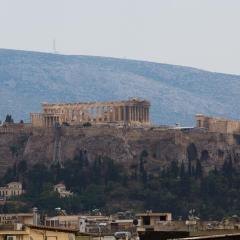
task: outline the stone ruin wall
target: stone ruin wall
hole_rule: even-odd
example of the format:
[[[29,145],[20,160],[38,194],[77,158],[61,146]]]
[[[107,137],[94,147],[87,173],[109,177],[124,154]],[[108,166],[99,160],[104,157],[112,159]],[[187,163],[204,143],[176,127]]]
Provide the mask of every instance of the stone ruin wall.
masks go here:
[[[227,119],[222,118],[218,118],[210,117],[199,114],[197,115],[196,116],[196,123],[197,127],[201,128],[205,128],[210,132],[214,132],[228,134],[240,133],[240,121]]]

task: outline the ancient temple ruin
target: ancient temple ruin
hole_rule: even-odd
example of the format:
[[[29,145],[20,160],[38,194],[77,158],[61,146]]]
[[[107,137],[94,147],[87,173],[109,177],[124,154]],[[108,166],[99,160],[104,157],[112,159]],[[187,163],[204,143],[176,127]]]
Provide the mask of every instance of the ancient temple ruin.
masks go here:
[[[132,124],[144,125],[150,123],[149,116],[150,102],[142,99],[137,98],[133,98],[128,100],[123,101],[103,102],[96,102],[74,103],[62,103],[56,104],[46,103],[42,103],[42,113],[31,113],[31,121],[33,127],[53,127],[53,126],[66,124],[73,125],[78,125],[86,123],[96,124],[105,123]]]
[[[206,129],[210,132],[214,132],[226,134],[231,134],[240,133],[240,121],[238,120],[234,120],[216,117],[212,117],[206,116],[202,114],[198,114],[195,116],[196,120],[196,127],[200,128],[204,128]]]

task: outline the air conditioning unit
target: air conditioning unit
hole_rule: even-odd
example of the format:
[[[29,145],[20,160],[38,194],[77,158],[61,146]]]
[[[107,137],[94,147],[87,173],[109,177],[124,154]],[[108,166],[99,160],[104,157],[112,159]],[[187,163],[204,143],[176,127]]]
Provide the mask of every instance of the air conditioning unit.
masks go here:
[[[16,236],[7,236],[6,240],[16,240]]]
[[[14,226],[14,230],[20,231],[21,229],[22,231],[23,226],[24,225],[20,223],[16,223]]]

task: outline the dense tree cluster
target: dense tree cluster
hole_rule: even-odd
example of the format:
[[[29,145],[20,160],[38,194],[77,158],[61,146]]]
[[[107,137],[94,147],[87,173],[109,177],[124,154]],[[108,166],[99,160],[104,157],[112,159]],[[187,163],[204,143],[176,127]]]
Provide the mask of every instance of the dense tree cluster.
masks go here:
[[[9,114],[7,114],[5,119],[5,123],[14,123],[14,121],[11,115]]]
[[[240,213],[239,203],[240,199],[240,174],[233,166],[232,159],[226,159],[224,164],[221,169],[211,171],[206,177],[203,173],[201,162],[203,160],[195,160],[196,154],[194,146],[188,147],[188,164],[180,163],[176,161],[171,162],[169,167],[160,169],[158,175],[153,175],[148,172],[146,165],[149,156],[146,150],[142,151],[134,171],[130,174],[123,164],[117,163],[106,157],[100,156],[90,163],[85,151],[80,150],[72,160],[65,161],[64,165],[56,163],[48,167],[39,163],[29,167],[26,161],[20,161],[11,169],[9,169],[5,176],[0,180],[2,184],[14,180],[19,180],[23,183],[27,193],[17,199],[26,205],[19,204],[15,208],[11,205],[6,205],[1,207],[1,211],[5,212],[14,210],[19,211],[30,209],[35,206],[49,213],[53,212],[54,208],[59,207],[65,209],[69,213],[75,213],[83,211],[87,211],[98,208],[108,213],[127,209],[133,205],[136,211],[146,209],[150,209],[154,211],[169,211],[173,213],[176,218],[181,216],[186,218],[190,209],[195,209],[198,215],[203,219],[220,219],[223,217]],[[71,197],[67,198],[60,198],[57,193],[53,191],[53,185],[62,182],[75,194]]]

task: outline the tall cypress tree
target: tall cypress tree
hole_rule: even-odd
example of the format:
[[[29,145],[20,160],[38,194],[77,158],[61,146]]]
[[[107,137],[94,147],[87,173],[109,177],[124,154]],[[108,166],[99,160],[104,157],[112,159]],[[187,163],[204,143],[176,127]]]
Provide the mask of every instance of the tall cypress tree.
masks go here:
[[[202,168],[200,160],[198,159],[196,163],[196,167],[195,176],[197,178],[201,178],[202,176]]]

